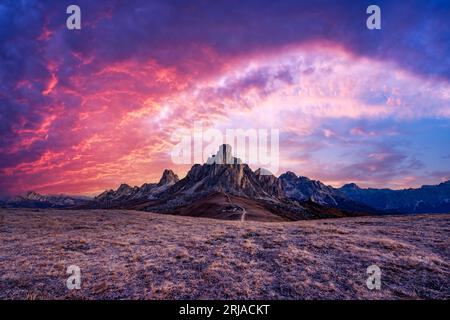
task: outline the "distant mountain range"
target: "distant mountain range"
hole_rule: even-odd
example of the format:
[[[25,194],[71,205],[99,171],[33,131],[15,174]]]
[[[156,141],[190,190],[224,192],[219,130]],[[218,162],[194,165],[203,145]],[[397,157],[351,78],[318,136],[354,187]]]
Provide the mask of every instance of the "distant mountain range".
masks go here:
[[[33,192],[4,201],[2,206],[12,207],[96,209],[95,208],[131,209],[192,216],[199,216],[228,219],[279,221],[378,214],[439,213],[450,212],[450,181],[433,186],[423,186],[417,189],[394,190],[388,189],[363,189],[354,184],[347,184],[339,188],[328,186],[319,181],[296,175],[292,172],[287,172],[277,177],[261,169],[254,171],[239,159],[231,156],[231,147],[223,144],[217,153],[208,159],[207,164],[195,164],[182,180],[173,171],[165,169],[159,183],[145,183],[140,187],[121,184],[117,190],[108,190],[93,198],[67,196],[63,195],[43,196]]]
[[[450,213],[450,180],[436,185],[425,185],[416,189],[393,190],[389,189],[376,189],[370,188],[364,189],[359,187],[353,183],[345,185],[338,189],[349,198],[355,201],[363,203],[379,210],[391,212],[406,213]]]
[[[13,197],[0,201],[0,207],[10,207],[33,208],[65,208],[72,207],[85,204],[90,202],[93,198],[81,196],[71,196],[62,194],[58,195],[42,195],[33,191],[29,191],[21,195]]]

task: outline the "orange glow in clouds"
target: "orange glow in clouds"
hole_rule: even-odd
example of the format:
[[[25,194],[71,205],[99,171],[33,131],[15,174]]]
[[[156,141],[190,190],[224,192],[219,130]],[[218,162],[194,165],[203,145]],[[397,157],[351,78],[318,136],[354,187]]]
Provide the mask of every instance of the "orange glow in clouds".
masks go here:
[[[174,166],[170,161],[169,153],[174,143],[169,140],[172,132],[179,128],[192,128],[193,121],[204,120],[207,124],[220,128],[277,128],[301,136],[310,135],[323,119],[391,117],[410,117],[412,112],[419,114],[443,113],[442,110],[418,109],[413,111],[400,107],[404,100],[399,95],[397,87],[407,84],[417,90],[416,97],[429,96],[428,83],[409,74],[392,72],[394,66],[356,57],[337,46],[320,43],[297,47],[293,46],[267,54],[258,54],[229,58],[222,57],[209,48],[204,48],[206,61],[190,61],[191,69],[183,72],[173,67],[164,67],[153,61],[142,62],[130,60],[108,66],[92,74],[79,74],[72,77],[69,84],[59,84],[56,71],[64,66],[48,65],[51,78],[42,94],[54,98],[51,108],[62,111],[43,118],[41,126],[31,134],[27,131],[17,133],[26,136],[21,145],[11,146],[11,152],[20,148],[25,150],[31,145],[45,141],[54,141],[49,145],[53,151],[43,152],[36,160],[5,169],[3,174],[16,176],[18,180],[16,193],[30,189],[44,193],[96,194],[106,189],[117,187],[122,182],[134,185],[157,181],[165,168],[170,168],[182,176],[188,168]],[[327,181],[320,163],[303,159],[293,159],[286,154],[288,147],[281,149],[284,168]],[[389,97],[388,102],[365,103],[361,98],[366,90],[381,90]],[[353,128],[351,135],[374,135],[359,128]],[[395,88],[385,87],[386,79],[395,84]],[[327,182],[344,181],[344,179],[331,178]],[[324,131],[329,139],[334,132]],[[296,145],[298,151],[307,146]],[[64,104],[61,110],[55,102]]]

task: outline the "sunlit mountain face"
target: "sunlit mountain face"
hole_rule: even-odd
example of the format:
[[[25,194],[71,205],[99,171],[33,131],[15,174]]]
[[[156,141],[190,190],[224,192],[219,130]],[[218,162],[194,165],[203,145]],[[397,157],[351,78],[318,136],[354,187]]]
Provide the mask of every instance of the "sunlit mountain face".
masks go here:
[[[225,131],[229,129],[280,129],[280,169],[277,175],[289,170],[337,187],[352,181],[363,187],[387,187],[397,189],[437,183],[450,179],[450,3],[446,1],[411,1],[406,5],[399,1],[377,1],[381,9],[382,30],[369,30],[366,26],[368,1],[137,1],[77,1],[82,13],[81,30],[68,30],[66,25],[68,1],[4,1],[0,6],[0,196],[32,190],[42,193],[96,194],[125,182],[133,186],[157,181],[165,168],[171,168],[182,178],[192,165],[176,165],[169,155],[174,146],[173,133],[180,128],[190,130],[195,122],[201,122],[204,127]]]

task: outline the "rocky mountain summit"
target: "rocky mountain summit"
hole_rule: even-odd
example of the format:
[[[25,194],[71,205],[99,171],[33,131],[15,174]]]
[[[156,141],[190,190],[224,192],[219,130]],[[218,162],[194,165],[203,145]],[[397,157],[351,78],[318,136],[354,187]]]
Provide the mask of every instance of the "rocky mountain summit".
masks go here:
[[[179,177],[171,170],[165,169],[161,178],[157,185],[157,186],[161,187],[162,186],[170,186],[178,182],[179,181]]]
[[[125,183],[121,184],[117,190],[108,190],[95,197],[93,204],[98,207],[107,206],[105,207],[114,206],[122,203],[126,203],[132,200],[153,199],[157,198],[159,194],[163,193],[165,191],[171,186],[178,182],[179,180],[178,176],[171,170],[165,169],[158,183],[145,183],[140,187],[136,186],[132,187]]]
[[[232,155],[232,147],[228,144],[224,144],[219,147],[219,151],[214,155],[208,158],[206,164],[210,165],[215,164],[228,164],[233,165],[242,164],[242,160]]]
[[[303,176],[298,176],[294,173],[289,171],[280,176],[279,180],[281,183],[281,187],[286,197],[300,201],[310,201],[324,206],[338,208],[345,210],[366,212],[369,213],[381,213],[368,205],[354,200],[338,189],[328,186],[317,180],[312,180]]]

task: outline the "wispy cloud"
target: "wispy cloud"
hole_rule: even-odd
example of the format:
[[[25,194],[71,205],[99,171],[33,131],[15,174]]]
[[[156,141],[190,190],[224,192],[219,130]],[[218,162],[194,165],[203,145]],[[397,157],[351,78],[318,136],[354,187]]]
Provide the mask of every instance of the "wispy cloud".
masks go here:
[[[448,3],[440,1],[418,2],[409,6],[382,1],[384,27],[380,33],[368,33],[359,20],[365,18],[364,2],[343,6],[334,2],[285,1],[281,4],[274,1],[224,1],[183,3],[168,1],[104,1],[96,3],[82,0],[79,4],[84,12],[82,32],[68,32],[61,21],[64,4],[51,1],[10,2],[0,6],[0,90],[0,193],[15,193],[30,189],[45,192],[94,193],[124,181],[137,184],[157,179],[163,168],[172,166],[168,154],[172,146],[171,135],[176,128],[190,128],[195,120],[220,129],[253,127],[282,129],[282,163],[285,168],[335,184],[357,179],[366,185],[414,185],[445,174],[446,142],[449,136],[448,121],[450,117],[449,53]],[[424,136],[428,137],[427,153],[423,152]]]

